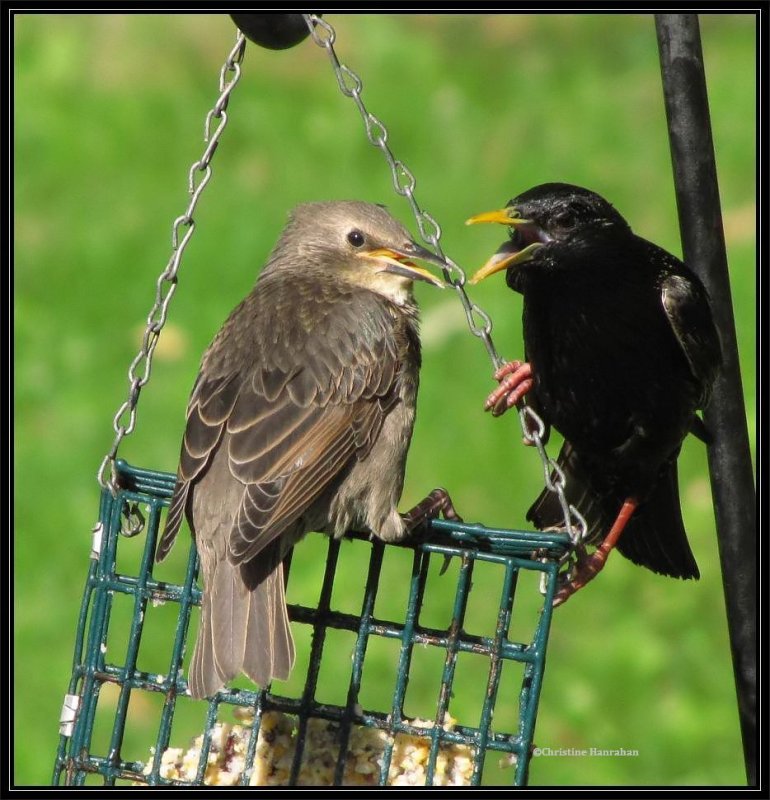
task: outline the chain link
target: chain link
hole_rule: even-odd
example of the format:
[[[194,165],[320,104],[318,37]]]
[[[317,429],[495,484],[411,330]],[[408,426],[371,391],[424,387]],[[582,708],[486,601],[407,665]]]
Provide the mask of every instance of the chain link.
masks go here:
[[[489,315],[470,299],[465,291],[466,275],[463,269],[444,254],[440,244],[441,228],[435,219],[420,207],[415,197],[416,179],[403,161],[396,159],[388,144],[388,132],[385,124],[367,109],[362,98],[363,81],[352,69],[341,63],[334,49],[336,32],[329,22],[313,14],[304,14],[314,43],[327,51],[341,92],[354,101],[363,120],[367,137],[371,144],[380,149],[390,168],[395,192],[407,199],[422,238],[447,263],[443,270],[445,279],[456,291],[465,313],[468,326],[472,334],[482,340],[495,370],[499,369],[504,363],[497,351],[492,339],[492,321]],[[545,433],[545,424],[533,409],[522,402],[518,407],[522,429],[527,442],[535,446],[543,464],[546,488],[558,496],[566,529],[574,545],[578,545],[586,535],[587,529],[586,521],[576,508],[568,503],[565,494],[566,478],[563,471],[547,453],[542,438]]]
[[[113,420],[113,428],[116,435],[109,451],[104,458],[97,473],[97,479],[102,488],[108,488],[115,494],[114,465],[117,451],[124,437],[132,433],[135,427],[138,401],[141,389],[150,379],[153,355],[162,329],[167,320],[168,308],[177,286],[177,274],[184,251],[195,229],[193,214],[203,190],[210,180],[212,172],[210,163],[228,119],[225,111],[231,93],[241,76],[240,65],[244,56],[246,40],[244,35],[238,30],[235,44],[220,71],[219,86],[220,94],[214,106],[207,114],[204,126],[204,140],[206,147],[201,157],[190,168],[188,182],[189,203],[184,213],[174,221],[172,229],[172,253],[167,265],[157,280],[155,303],[149,315],[140,350],[128,369],[129,387],[128,397],[119,408]],[[220,120],[217,128],[211,133],[213,119]]]
[[[97,478],[101,486],[114,492],[114,461],[122,440],[134,431],[140,390],[150,379],[153,356],[161,331],[167,320],[168,308],[177,286],[177,274],[183,253],[195,229],[193,214],[201,194],[212,176],[211,161],[228,120],[226,109],[230,95],[240,78],[246,40],[239,30],[236,41],[221,70],[219,84],[220,96],[206,117],[204,127],[205,150],[199,160],[191,166],[188,179],[189,204],[185,212],[174,221],[172,229],[172,255],[157,282],[155,303],[149,315],[140,351],[129,366],[129,390],[127,399],[119,408],[113,420],[115,438],[98,471]],[[445,261],[444,278],[457,292],[471,333],[481,339],[496,370],[504,364],[492,340],[492,321],[489,315],[469,298],[465,289],[466,275],[463,269],[444,254],[440,244],[441,228],[437,221],[420,207],[415,197],[416,179],[404,162],[396,159],[388,144],[388,132],[385,124],[367,109],[362,99],[363,81],[353,70],[340,62],[334,49],[336,33],[328,22],[314,15],[304,14],[314,43],[327,51],[341,92],[354,100],[364,123],[367,137],[371,144],[381,150],[390,168],[395,192],[407,199],[421,237]],[[566,529],[575,544],[580,543],[586,534],[586,522],[577,509],[567,503],[564,491],[566,479],[562,470],[547,453],[542,441],[545,429],[544,423],[530,406],[519,404],[520,421],[525,438],[537,448],[543,465],[546,487],[557,495],[563,512]],[[213,119],[220,120],[216,130],[211,134]],[[227,81],[228,72],[233,76]]]

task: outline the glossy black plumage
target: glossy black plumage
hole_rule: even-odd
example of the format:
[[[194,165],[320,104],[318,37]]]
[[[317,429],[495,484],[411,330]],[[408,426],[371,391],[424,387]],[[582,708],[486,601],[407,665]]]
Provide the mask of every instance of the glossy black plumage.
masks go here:
[[[542,184],[512,199],[505,209],[512,235],[481,273],[483,278],[505,267],[507,284],[524,297],[523,322],[526,359],[531,365],[535,383],[527,398],[547,423],[554,426],[566,439],[558,460],[567,474],[567,498],[586,515],[592,542],[603,539],[627,499],[634,498],[639,505],[618,540],[618,548],[627,558],[658,573],[685,578],[698,577],[698,569],[684,531],[678,495],[676,461],[683,440],[690,430],[704,436],[703,422],[695,415],[707,402],[722,357],[705,290],[698,277],[676,257],[633,233],[625,220],[606,200],[586,189],[565,184]],[[541,529],[561,523],[562,511],[554,494],[544,491],[528,512],[528,519]]]

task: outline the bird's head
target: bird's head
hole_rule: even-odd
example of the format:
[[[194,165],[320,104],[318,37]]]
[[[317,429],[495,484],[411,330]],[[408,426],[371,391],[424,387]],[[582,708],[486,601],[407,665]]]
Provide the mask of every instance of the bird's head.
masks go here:
[[[547,183],[530,189],[514,198],[501,210],[479,214],[467,220],[466,224],[496,222],[510,226],[509,238],[471,278],[470,283],[475,284],[504,269],[509,270],[508,282],[516,288],[515,275],[523,269],[535,268],[540,264],[554,262],[554,255],[564,247],[572,248],[589,233],[603,235],[616,230],[628,231],[628,224],[612,205],[599,195],[581,187],[560,183]]]
[[[353,285],[379,293],[400,305],[410,298],[413,281],[422,281],[444,288],[445,282],[412,261],[419,260],[444,268],[445,261],[414,241],[407,229],[381,206],[357,201],[331,201],[301,204],[295,208],[266,268],[272,271],[290,263],[292,269],[321,271]]]

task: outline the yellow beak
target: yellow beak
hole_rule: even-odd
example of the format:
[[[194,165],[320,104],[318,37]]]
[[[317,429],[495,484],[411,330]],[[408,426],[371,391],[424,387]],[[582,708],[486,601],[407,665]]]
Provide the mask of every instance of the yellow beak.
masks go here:
[[[507,242],[469,279],[469,284],[475,284],[494,274],[515,264],[530,260],[536,250],[544,245],[540,242],[534,242],[520,250],[511,250],[512,244]],[[466,220],[466,225],[482,223],[497,223],[511,226],[515,228],[522,227],[530,227],[534,223],[530,220],[521,218],[518,211],[514,207],[510,206],[503,209],[478,214]]]
[[[541,242],[536,242],[529,245],[522,250],[510,253],[502,251],[497,252],[469,279],[469,283],[474,285],[494,274],[515,264],[522,263],[531,260],[535,251],[543,246]]]
[[[440,288],[445,288],[445,282],[428,271],[411,262],[405,254],[390,248],[377,248],[377,249],[361,252],[357,256],[379,262],[385,265],[381,271],[405,277],[411,280],[422,280]],[[435,255],[417,245],[414,245],[414,257],[425,259],[433,263],[444,265],[444,262]]]
[[[465,224],[468,225],[483,223],[495,223],[511,225],[515,225],[519,222],[527,222],[517,217],[511,215],[516,213],[514,209],[509,207],[504,209],[482,213],[474,216],[466,220]]]

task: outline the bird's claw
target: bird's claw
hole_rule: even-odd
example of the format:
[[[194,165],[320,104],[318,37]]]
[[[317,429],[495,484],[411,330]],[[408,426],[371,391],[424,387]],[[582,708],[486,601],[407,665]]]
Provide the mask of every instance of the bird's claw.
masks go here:
[[[585,548],[579,545],[574,566],[574,571],[556,593],[553,604],[554,607],[563,604],[572,595],[594,578],[604,567],[610,554],[617,544],[626,526],[638,507],[639,501],[636,497],[630,496],[624,501],[616,519],[603,541],[591,556],[587,556]]]
[[[607,561],[608,551],[599,548],[589,557],[583,549],[579,554],[573,570],[569,573],[569,577],[559,588],[555,594],[552,606],[555,608],[563,604],[574,594],[592,580],[602,569]]]
[[[513,360],[504,365],[496,371],[494,377],[501,384],[488,396],[483,409],[492,412],[493,416],[499,416],[518,403],[532,388],[533,384],[532,369],[530,363]]]
[[[408,512],[403,517],[407,531],[412,534],[430,520],[437,518],[440,514],[445,519],[461,523],[463,521],[455,509],[450,496],[446,490],[441,487],[432,491],[427,497]],[[445,574],[451,561],[451,556],[446,554],[438,576]],[[425,526],[423,535],[427,535],[427,530]],[[418,537],[412,536],[413,540]]]
[[[462,519],[456,511],[454,507],[450,496],[444,488],[437,488],[405,514],[402,515],[407,531],[411,532],[423,525],[429,520],[438,518],[441,514],[445,519],[462,523]]]

